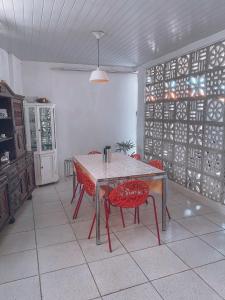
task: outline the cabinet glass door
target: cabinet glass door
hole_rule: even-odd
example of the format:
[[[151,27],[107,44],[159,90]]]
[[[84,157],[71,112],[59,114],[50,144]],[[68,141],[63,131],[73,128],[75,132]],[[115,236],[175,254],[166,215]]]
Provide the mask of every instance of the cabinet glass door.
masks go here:
[[[35,108],[33,107],[29,107],[28,113],[29,115],[30,132],[31,149],[33,151],[37,151],[37,144],[36,127],[36,121]]]
[[[44,151],[51,150],[53,149],[52,138],[52,112],[51,108],[47,107],[41,107],[39,108],[40,126],[41,144],[41,150]]]

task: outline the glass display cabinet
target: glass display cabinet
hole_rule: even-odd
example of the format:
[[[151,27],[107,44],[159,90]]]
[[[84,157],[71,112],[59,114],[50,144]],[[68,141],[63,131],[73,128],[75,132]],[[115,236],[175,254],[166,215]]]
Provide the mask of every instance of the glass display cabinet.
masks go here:
[[[36,185],[42,185],[58,181],[57,153],[56,144],[55,112],[55,105],[53,104],[27,103],[24,104],[25,114],[26,134],[27,150],[32,150],[34,153],[35,175],[36,181]]]

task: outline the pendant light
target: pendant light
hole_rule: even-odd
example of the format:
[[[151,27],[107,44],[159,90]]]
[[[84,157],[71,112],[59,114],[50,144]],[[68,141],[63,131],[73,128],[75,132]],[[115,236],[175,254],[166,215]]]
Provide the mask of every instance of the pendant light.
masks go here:
[[[106,72],[100,69],[99,64],[99,40],[104,36],[104,32],[100,31],[94,31],[93,34],[97,40],[98,58],[98,65],[96,70],[92,71],[91,75],[90,76],[89,81],[92,83],[97,83],[101,84],[103,83],[107,83],[109,80],[108,76]]]

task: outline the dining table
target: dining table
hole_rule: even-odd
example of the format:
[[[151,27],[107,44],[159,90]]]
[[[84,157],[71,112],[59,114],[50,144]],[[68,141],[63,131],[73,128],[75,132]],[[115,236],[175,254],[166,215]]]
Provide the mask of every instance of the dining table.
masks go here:
[[[86,155],[74,155],[74,161],[77,162],[90,177],[95,184],[96,194],[95,192],[96,204],[96,244],[99,245],[101,244],[100,228],[100,202],[99,191],[101,185],[106,185],[115,184],[115,182],[120,182],[126,180],[136,179],[150,181],[160,181],[162,184],[162,230],[165,231],[167,226],[166,221],[167,186],[168,182],[166,171],[155,168],[144,162],[139,160],[134,159],[129,156],[122,153],[116,153],[111,153],[111,158],[110,162],[105,162],[102,154]]]

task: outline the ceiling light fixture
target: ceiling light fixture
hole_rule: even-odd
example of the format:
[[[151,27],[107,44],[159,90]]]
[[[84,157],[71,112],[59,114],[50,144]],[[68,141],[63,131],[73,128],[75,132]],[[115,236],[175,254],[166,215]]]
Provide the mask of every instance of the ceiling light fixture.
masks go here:
[[[107,83],[109,80],[108,76],[106,72],[100,69],[99,64],[99,40],[104,36],[104,32],[100,31],[94,31],[93,34],[97,40],[98,54],[98,65],[96,70],[92,71],[91,75],[90,76],[89,81],[92,83],[98,83],[102,84],[103,83]]]

